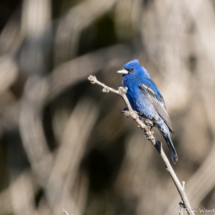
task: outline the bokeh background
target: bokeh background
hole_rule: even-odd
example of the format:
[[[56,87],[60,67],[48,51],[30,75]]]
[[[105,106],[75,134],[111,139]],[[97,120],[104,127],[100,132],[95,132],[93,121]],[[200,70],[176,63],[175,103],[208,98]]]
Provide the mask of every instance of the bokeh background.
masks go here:
[[[177,210],[181,201],[176,189],[159,155],[132,119],[127,119],[121,112],[125,106],[123,100],[114,94],[103,94],[99,86],[90,84],[87,78],[91,73],[109,86],[116,88],[121,85],[121,76],[115,72],[122,68],[125,63],[136,58],[146,68],[164,96],[175,132],[172,137],[180,159],[174,168],[180,180],[186,182],[185,187],[191,206],[195,209],[202,208],[215,209],[215,55],[215,0],[118,0],[8,0],[0,2],[0,211],[0,215],[62,215],[64,208],[71,215],[122,215],[163,214],[167,215],[178,214]],[[157,139],[164,141],[158,132],[154,128]],[[165,143],[163,146],[169,158],[169,153]]]

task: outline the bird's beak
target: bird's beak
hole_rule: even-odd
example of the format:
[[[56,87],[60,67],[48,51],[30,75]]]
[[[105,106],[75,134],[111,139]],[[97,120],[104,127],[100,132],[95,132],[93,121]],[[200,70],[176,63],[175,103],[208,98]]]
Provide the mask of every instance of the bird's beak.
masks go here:
[[[117,71],[117,73],[122,74],[128,74],[128,71],[124,69]]]

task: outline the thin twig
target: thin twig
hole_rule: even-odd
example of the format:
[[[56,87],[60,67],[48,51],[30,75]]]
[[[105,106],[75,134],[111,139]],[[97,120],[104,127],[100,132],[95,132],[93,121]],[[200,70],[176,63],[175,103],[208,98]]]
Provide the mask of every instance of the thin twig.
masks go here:
[[[121,96],[125,102],[128,108],[128,111],[125,111],[125,115],[128,117],[129,116],[134,119],[139,126],[144,132],[147,138],[153,145],[156,148],[164,162],[166,166],[166,169],[169,173],[175,185],[182,200],[182,205],[186,208],[186,212],[190,215],[194,215],[194,212],[193,212],[191,207],[184,189],[184,182],[183,185],[182,185],[175,173],[164,151],[163,150],[162,145],[160,141],[155,141],[155,137],[154,137],[152,132],[140,119],[137,113],[133,110],[127,97],[126,94],[127,89],[120,86],[118,90],[113,89],[98,81],[96,77],[91,75],[87,79],[93,84],[97,84],[103,87],[103,92],[112,92]]]
[[[63,212],[65,215],[69,215],[69,213],[64,209],[63,208]]]

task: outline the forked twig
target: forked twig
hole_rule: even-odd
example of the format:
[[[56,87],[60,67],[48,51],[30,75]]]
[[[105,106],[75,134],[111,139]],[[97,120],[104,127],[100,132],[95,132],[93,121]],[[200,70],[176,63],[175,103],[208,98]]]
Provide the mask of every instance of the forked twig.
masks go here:
[[[162,145],[160,141],[155,141],[155,138],[150,128],[143,123],[136,112],[133,110],[128,99],[126,95],[127,89],[119,86],[118,90],[113,89],[98,81],[96,77],[91,75],[87,79],[93,84],[97,84],[103,87],[103,92],[107,93],[110,92],[117,94],[122,97],[126,104],[128,109],[128,111],[124,111],[124,112],[127,117],[129,116],[134,119],[139,126],[144,132],[147,138],[153,145],[156,148],[164,162],[166,166],[166,169],[169,173],[177,189],[182,201],[182,203],[180,203],[180,206],[183,205],[188,215],[194,215],[194,213],[191,207],[184,189],[184,182],[182,185],[175,173],[164,151],[163,150]]]

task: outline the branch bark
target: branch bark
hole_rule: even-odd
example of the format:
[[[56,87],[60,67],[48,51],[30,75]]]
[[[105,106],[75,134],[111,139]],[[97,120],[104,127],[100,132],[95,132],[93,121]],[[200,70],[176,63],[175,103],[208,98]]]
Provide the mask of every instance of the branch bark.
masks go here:
[[[125,116],[133,118],[133,119],[139,126],[144,132],[147,138],[153,145],[156,149],[160,155],[166,167],[166,169],[169,173],[177,189],[183,203],[179,203],[180,207],[184,207],[185,208],[188,215],[194,215],[194,213],[190,205],[189,201],[185,192],[184,185],[185,182],[181,183],[178,178],[171,165],[164,151],[163,152],[162,143],[159,141],[155,141],[155,138],[152,131],[141,121],[137,113],[132,108],[128,99],[126,95],[127,88],[119,87],[119,89],[117,90],[113,89],[98,81],[96,77],[91,75],[87,79],[93,84],[97,84],[103,87],[103,92],[105,93],[112,92],[122,97],[127,106],[128,110],[124,112]]]

